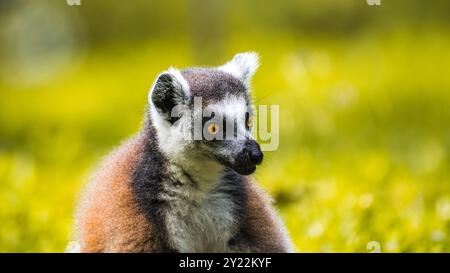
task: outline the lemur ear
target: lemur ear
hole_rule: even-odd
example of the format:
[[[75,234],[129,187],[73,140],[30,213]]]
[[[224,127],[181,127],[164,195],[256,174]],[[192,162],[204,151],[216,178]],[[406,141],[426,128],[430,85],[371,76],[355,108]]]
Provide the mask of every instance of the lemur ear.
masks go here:
[[[185,104],[189,98],[190,94],[190,90],[188,84],[184,78],[178,70],[172,68],[167,71],[160,74],[155,82],[151,91],[150,90],[149,98],[150,104],[156,109],[158,113],[170,122],[173,123],[178,119],[172,116],[172,111],[174,108],[176,106]]]
[[[259,57],[257,53],[253,52],[249,52],[245,53],[240,53],[235,55],[232,60],[225,64],[217,68],[220,70],[228,73],[239,79],[248,87],[249,87],[251,79],[254,74],[259,66]]]

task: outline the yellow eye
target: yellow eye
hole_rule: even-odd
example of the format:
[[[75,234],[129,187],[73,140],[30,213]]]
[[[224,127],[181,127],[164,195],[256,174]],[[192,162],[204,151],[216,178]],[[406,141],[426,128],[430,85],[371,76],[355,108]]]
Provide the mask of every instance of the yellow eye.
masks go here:
[[[247,120],[246,124],[248,128],[251,128],[253,124],[253,117],[251,116],[249,116]]]
[[[209,125],[208,128],[208,132],[212,135],[213,135],[217,134],[219,130],[219,126],[215,123],[213,123]]]

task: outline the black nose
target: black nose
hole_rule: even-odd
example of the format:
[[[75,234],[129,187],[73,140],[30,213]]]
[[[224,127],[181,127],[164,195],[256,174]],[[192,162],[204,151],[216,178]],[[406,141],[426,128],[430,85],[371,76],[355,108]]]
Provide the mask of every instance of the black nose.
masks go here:
[[[258,143],[256,141],[252,140],[251,140],[246,143],[246,148],[248,152],[250,159],[255,165],[260,165],[263,160],[263,154]]]

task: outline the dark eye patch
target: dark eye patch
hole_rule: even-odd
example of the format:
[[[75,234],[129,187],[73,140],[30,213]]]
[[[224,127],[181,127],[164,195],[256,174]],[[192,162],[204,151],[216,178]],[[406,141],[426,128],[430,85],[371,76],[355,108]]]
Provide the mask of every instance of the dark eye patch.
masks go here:
[[[237,137],[238,133],[238,120],[239,118],[234,119],[234,123],[233,120],[221,115],[222,114],[216,114],[215,112],[211,112],[209,117],[202,117],[202,128],[204,128],[210,124],[208,123],[214,122],[218,124],[220,129],[220,130],[219,134],[224,138],[222,139],[227,139],[227,131],[231,132],[232,130],[234,135],[229,137]],[[248,121],[250,117],[251,113],[247,112],[245,114],[245,126],[247,130],[249,130]],[[216,141],[220,139],[218,139],[213,139],[213,141]],[[234,131],[230,126],[234,127]],[[227,122],[231,122],[228,125]]]
[[[202,117],[202,126],[205,126],[206,123],[215,118],[216,115],[215,112],[211,112],[211,116],[209,117]]]
[[[249,128],[248,123],[250,116],[250,114],[251,113],[247,112],[245,114],[245,126],[248,131]]]

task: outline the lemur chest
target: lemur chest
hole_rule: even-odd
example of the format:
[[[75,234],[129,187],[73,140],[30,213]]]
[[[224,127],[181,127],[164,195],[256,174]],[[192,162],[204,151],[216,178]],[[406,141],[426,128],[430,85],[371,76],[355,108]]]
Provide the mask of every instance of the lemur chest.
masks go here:
[[[187,186],[180,186],[177,193],[173,192],[174,196],[170,202],[165,217],[168,239],[171,246],[178,251],[183,252],[226,252],[228,249],[228,242],[236,232],[238,224],[235,214],[235,204],[231,196],[219,188],[206,193],[194,189]]]

